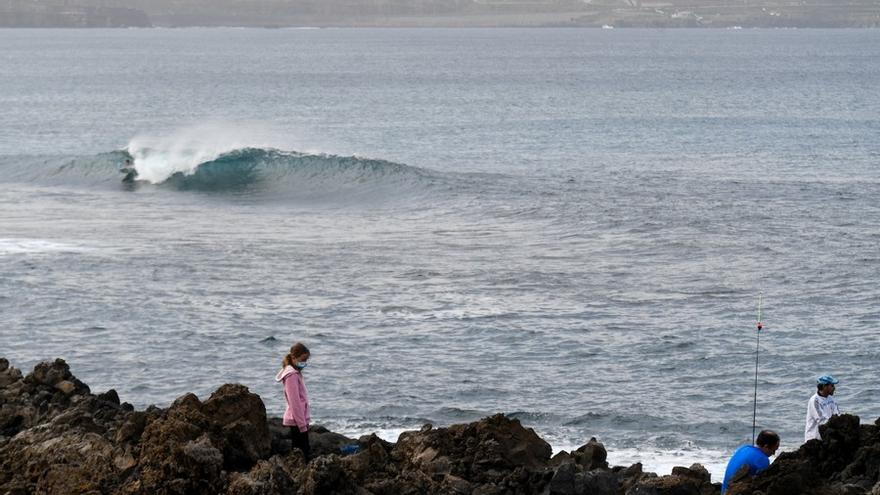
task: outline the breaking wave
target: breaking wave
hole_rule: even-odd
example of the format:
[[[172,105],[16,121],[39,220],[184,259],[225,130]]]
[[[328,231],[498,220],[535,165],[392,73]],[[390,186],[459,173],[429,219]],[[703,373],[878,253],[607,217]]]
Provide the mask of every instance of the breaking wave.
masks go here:
[[[324,154],[313,154],[267,148],[243,148],[215,154],[179,151],[174,153],[146,148],[122,150],[85,157],[61,159],[21,158],[15,163],[0,164],[4,169],[6,178],[11,181],[73,186],[108,186],[112,188],[131,189],[146,187],[188,191],[294,195],[300,197],[312,197],[343,194],[372,194],[377,192],[392,191],[397,194],[413,191],[421,191],[444,180],[443,174],[386,160]],[[125,172],[127,168],[136,171],[130,175]]]
[[[157,159],[148,154],[142,159],[134,158],[135,180],[170,186],[182,190],[200,190],[215,191],[248,189],[259,190],[289,190],[293,189],[327,191],[382,186],[400,186],[430,180],[434,174],[422,169],[388,161],[351,156],[347,157],[321,154],[309,154],[271,149],[245,148],[231,151],[182,170],[174,170],[169,173],[157,173],[153,168],[157,162],[164,172],[170,169],[165,162]]]

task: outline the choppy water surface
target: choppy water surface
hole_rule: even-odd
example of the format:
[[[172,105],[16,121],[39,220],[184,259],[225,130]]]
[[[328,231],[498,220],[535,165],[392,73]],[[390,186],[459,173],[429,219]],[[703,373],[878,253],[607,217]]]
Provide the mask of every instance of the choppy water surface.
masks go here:
[[[765,297],[758,422],[781,432],[785,449],[798,446],[813,376],[830,371],[842,380],[837,394],[844,409],[874,420],[878,415],[880,199],[880,31],[420,30],[191,30],[0,30],[0,352],[26,371],[39,360],[63,356],[94,391],[114,388],[136,407],[168,403],[188,390],[205,397],[223,382],[242,382],[263,397],[271,414],[281,415],[283,397],[272,378],[286,347],[301,339],[314,351],[307,374],[316,422],[353,435],[377,430],[387,437],[429,421],[442,426],[503,411],[533,427],[558,449],[576,447],[595,435],[608,446],[613,463],[643,461],[648,469],[668,470],[672,464],[708,463],[717,479],[727,453],[751,436],[756,304],[760,289]],[[131,157],[142,180],[123,184],[118,167]]]

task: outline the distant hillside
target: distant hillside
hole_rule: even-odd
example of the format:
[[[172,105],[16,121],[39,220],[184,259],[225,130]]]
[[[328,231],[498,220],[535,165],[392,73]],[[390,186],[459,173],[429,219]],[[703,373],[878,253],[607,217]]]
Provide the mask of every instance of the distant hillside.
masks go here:
[[[151,23],[146,12],[137,9],[117,6],[102,6],[92,2],[58,2],[39,0],[24,1],[20,0],[0,0],[0,28],[7,27],[74,27],[78,28],[99,27],[150,27]]]
[[[749,0],[493,0],[0,0],[0,27],[45,27],[248,26],[275,27],[300,26],[491,26],[677,27],[880,27],[880,3],[876,0],[771,0],[758,2]]]

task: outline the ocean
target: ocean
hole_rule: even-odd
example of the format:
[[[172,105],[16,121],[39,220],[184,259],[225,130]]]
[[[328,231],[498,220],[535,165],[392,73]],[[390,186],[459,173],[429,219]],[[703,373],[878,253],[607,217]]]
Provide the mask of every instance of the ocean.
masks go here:
[[[499,411],[518,418],[558,449],[576,448],[594,436],[606,445],[612,465],[643,462],[645,469],[667,474],[673,465],[705,464],[719,482],[728,455],[751,438],[758,298],[763,293],[757,398],[757,427],[778,430],[784,451],[801,445],[806,404],[819,374],[835,374],[841,408],[872,423],[880,414],[880,289],[880,30],[218,29],[0,30],[0,354],[25,371],[41,360],[62,357],[96,393],[112,388],[135,407],[166,406],[187,391],[205,399],[224,382],[240,382],[262,397],[270,415],[281,416],[284,398],[273,378],[288,347],[301,340],[313,351],[306,374],[315,422],[352,436],[376,432],[393,442],[400,431],[472,421]],[[124,183],[120,167],[132,158],[139,180]]]

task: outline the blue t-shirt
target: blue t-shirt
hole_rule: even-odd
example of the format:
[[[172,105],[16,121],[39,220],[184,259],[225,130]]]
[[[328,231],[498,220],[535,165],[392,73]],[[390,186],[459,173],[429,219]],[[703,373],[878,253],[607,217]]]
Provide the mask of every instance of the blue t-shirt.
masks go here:
[[[757,447],[752,445],[742,445],[734,454],[727,465],[721,491],[722,495],[726,492],[731,479],[743,465],[749,465],[748,476],[753,476],[769,467],[769,457]]]

